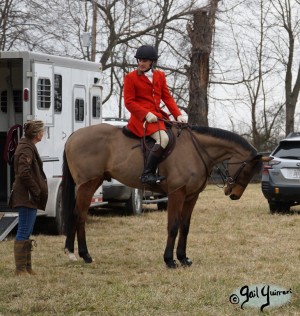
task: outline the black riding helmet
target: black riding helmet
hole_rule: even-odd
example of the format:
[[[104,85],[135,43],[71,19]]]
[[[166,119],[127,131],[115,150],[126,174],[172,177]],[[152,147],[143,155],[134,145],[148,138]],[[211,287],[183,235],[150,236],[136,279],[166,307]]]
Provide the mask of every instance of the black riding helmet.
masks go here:
[[[143,45],[138,48],[134,57],[138,59],[148,59],[154,61],[155,61],[158,59],[158,55],[157,51],[153,46],[147,45]]]

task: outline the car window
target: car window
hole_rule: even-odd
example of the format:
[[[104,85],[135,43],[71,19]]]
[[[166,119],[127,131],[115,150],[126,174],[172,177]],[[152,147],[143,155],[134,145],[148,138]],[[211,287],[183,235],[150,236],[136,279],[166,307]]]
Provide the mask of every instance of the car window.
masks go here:
[[[300,141],[289,141],[285,142],[281,142],[279,147],[276,149],[272,155],[273,156],[280,158],[283,158],[300,159]]]

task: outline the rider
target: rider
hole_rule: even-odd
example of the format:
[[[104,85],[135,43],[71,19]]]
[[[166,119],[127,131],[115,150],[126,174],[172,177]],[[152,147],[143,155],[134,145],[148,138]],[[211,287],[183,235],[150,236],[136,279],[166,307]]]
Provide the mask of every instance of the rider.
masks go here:
[[[174,118],[179,122],[186,123],[186,119],[182,115],[167,86],[164,72],[155,69],[156,62],[158,58],[157,50],[153,46],[147,45],[143,45],[138,48],[134,57],[137,59],[138,66],[137,69],[127,74],[124,80],[124,96],[125,106],[131,114],[128,124],[128,129],[139,137],[147,136],[151,136],[156,142],[151,151],[147,159],[141,178],[142,184],[151,184],[158,183],[166,178],[163,176],[159,176],[156,171],[161,155],[168,144],[169,140],[163,120],[169,120],[169,116],[160,107],[160,102],[163,101]]]

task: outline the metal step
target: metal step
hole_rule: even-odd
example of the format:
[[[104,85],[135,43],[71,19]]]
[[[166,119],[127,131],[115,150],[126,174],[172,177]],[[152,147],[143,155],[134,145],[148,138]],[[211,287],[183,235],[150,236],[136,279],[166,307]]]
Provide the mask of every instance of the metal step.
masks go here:
[[[4,240],[4,239],[12,230],[18,223],[18,213],[14,213],[10,212],[9,213],[5,213],[0,220],[0,241]]]

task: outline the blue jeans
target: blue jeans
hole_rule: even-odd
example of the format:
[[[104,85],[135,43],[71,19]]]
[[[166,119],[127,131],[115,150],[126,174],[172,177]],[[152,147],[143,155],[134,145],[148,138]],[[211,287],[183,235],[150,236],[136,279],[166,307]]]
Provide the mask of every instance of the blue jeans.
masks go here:
[[[24,207],[20,207],[16,209],[18,209],[19,215],[18,229],[17,231],[16,240],[20,241],[21,240],[28,240],[33,230],[36,218],[37,213],[37,209],[30,208]]]

